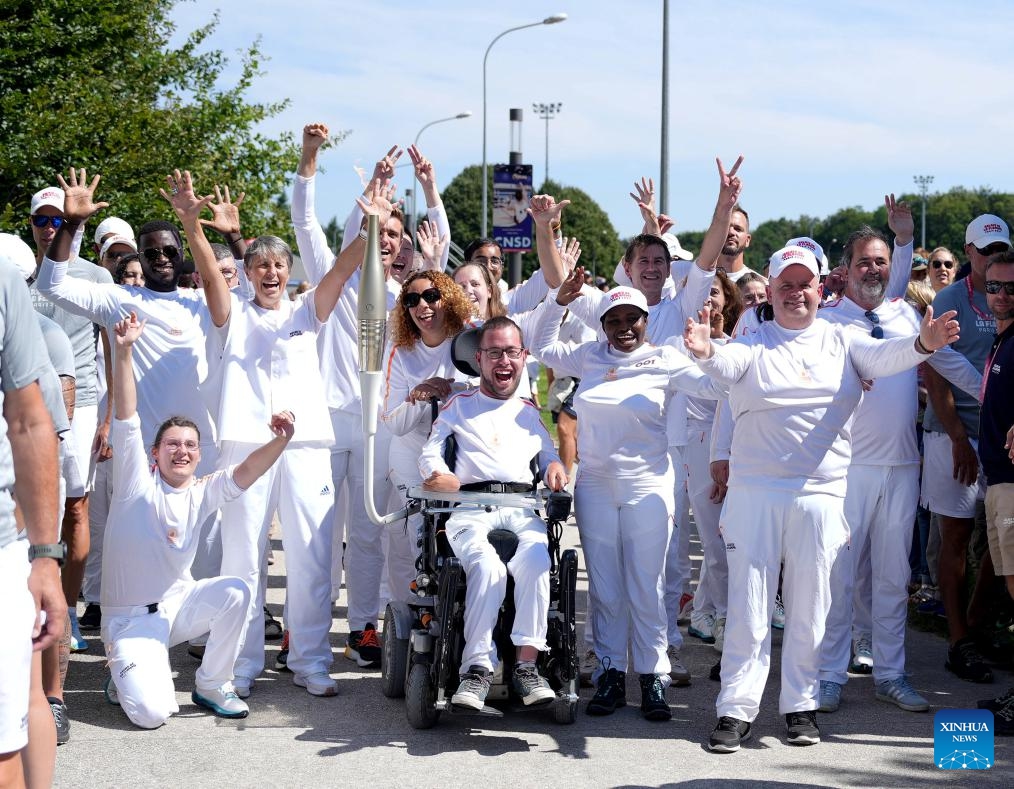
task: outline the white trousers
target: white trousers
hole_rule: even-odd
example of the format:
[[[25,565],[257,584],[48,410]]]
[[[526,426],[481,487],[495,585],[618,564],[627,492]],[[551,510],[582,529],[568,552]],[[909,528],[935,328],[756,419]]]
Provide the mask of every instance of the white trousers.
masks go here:
[[[686,468],[684,458],[685,447],[669,446],[669,451],[674,477],[674,491],[673,506],[670,511],[671,539],[666,550],[664,574],[664,606],[667,618],[667,643],[682,648],[683,638],[678,622],[681,596],[690,590],[691,563],[689,554],[690,532],[690,503],[687,488]]]
[[[332,519],[333,539],[331,551],[331,599],[337,599],[341,584],[343,563],[347,593],[349,630],[362,630],[367,623],[375,623],[380,607],[380,581],[383,574],[384,554],[382,539],[383,529],[373,524],[366,514],[364,492],[365,469],[363,424],[361,413],[330,409],[335,442],[330,451],[332,485],[336,491],[345,486],[346,508],[336,508]],[[375,438],[375,460],[373,473],[374,501],[378,511],[383,513],[388,500],[388,452],[391,436],[381,423]]]
[[[786,614],[781,660],[780,714],[818,709],[818,681],[820,646],[831,601],[830,582],[831,567],[849,535],[843,512],[843,499],[825,494],[775,490],[758,487],[730,487],[722,514],[722,532],[725,540],[729,573],[727,621],[721,667],[722,686],[716,705],[718,715],[750,721],[755,720],[770,667],[771,641],[771,620],[778,588],[780,566],[784,563],[782,593]]]
[[[693,604],[695,612],[711,614],[717,618],[726,617],[728,597],[728,569],[725,546],[720,530],[721,504],[710,500],[712,485],[710,466],[711,424],[691,422],[689,426],[689,440],[685,451],[688,494],[703,553],[703,561]]]
[[[104,608],[101,632],[108,664],[121,706],[128,718],[137,726],[148,729],[160,727],[178,710],[168,649],[191,638],[209,633],[204,658],[194,677],[197,690],[211,690],[233,680],[233,667],[246,635],[249,592],[242,580],[232,577],[219,577],[191,582],[159,603],[157,612],[149,613],[145,607]]]
[[[469,510],[456,512],[449,517],[446,527],[447,536],[452,549],[461,562],[466,576],[464,636],[465,642],[461,663],[462,671],[474,665],[492,671],[494,667],[493,630],[506,594],[508,572],[515,578],[514,601],[516,610],[511,639],[516,646],[530,646],[545,652],[549,598],[549,575],[550,565],[546,524],[531,511],[514,508],[497,508],[490,512]],[[486,535],[495,528],[507,529],[518,534],[519,544],[514,556],[505,567]]]
[[[851,649],[854,599],[866,596],[857,584],[857,574],[865,555],[872,572],[872,619],[874,682],[880,682],[901,677],[905,672],[905,637],[908,598],[907,585],[911,572],[908,560],[919,493],[919,466],[913,465],[892,467],[853,464],[848,470],[848,489],[844,509],[851,536],[850,546],[840,553],[831,573],[832,604],[827,619],[821,654],[820,679],[844,684],[848,678],[847,671]]]
[[[667,619],[663,597],[665,560],[672,530],[673,494],[673,475],[671,468],[665,475],[639,478],[608,478],[579,473],[575,488],[575,513],[588,570],[596,653],[600,660],[600,667],[593,681],[608,667],[627,672],[627,643],[632,642],[634,670],[640,674],[668,674],[667,641]]]
[[[0,740],[0,754],[14,753],[25,747],[28,741],[28,718],[32,653],[32,631],[36,617],[35,604],[27,585],[30,568],[27,555],[28,540],[16,540],[0,549],[0,597],[4,602],[6,618],[5,632],[0,641]]]
[[[248,614],[248,637],[236,663],[234,676],[252,681],[262,672],[264,663],[262,562],[267,544],[267,534],[274,512],[278,512],[286,558],[286,622],[290,635],[289,668],[296,674],[309,675],[330,670],[332,659],[329,638],[331,622],[330,575],[334,497],[327,448],[296,447],[285,450],[277,462],[240,497],[222,507],[223,574],[240,577],[250,591]],[[240,462],[259,445],[234,442],[222,442],[221,463],[223,467]]]

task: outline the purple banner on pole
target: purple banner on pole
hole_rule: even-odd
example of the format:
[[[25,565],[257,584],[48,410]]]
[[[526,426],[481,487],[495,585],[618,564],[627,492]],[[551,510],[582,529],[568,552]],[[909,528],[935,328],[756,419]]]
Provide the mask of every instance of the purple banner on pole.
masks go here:
[[[519,252],[530,251],[534,246],[534,224],[527,212],[533,189],[533,165],[520,165],[494,165],[493,200],[493,236],[504,252],[514,251]]]

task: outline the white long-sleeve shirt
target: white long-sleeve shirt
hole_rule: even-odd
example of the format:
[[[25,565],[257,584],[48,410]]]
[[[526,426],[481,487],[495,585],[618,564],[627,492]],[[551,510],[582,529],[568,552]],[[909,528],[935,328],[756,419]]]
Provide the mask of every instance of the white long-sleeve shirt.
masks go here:
[[[581,382],[575,394],[574,403],[581,428],[578,432],[578,449],[581,459],[581,472],[602,476],[623,477],[666,474],[670,466],[666,428],[666,408],[673,393],[679,390],[702,397],[718,398],[725,394],[725,390],[700,373],[689,358],[674,347],[644,344],[632,353],[622,353],[599,341],[573,346],[559,341],[559,325],[565,308],[549,298],[539,316],[531,342],[543,362],[559,374],[579,377]]]
[[[446,473],[451,472],[443,458],[443,445],[448,436],[453,433],[458,441],[454,475],[464,484],[487,481],[531,483],[530,461],[537,455],[539,468],[544,477],[550,462],[559,462],[559,458],[537,408],[529,402],[517,397],[501,400],[490,397],[476,389],[453,396],[442,409],[420,456],[419,467],[422,479],[426,479],[435,471]]]
[[[157,468],[151,470],[137,414],[125,420],[113,420],[110,440],[113,446],[113,493],[103,541],[101,603],[103,607],[139,606],[159,602],[181,585],[192,581],[190,569],[200,540],[202,523],[224,503],[238,497],[243,491],[233,478],[235,466],[217,471],[184,488],[173,488],[163,480]]]
[[[744,335],[740,340],[713,349],[712,358],[697,361],[701,369],[729,387],[729,406],[736,421],[730,463],[730,484],[830,494],[845,497],[845,477],[851,458],[852,417],[862,395],[861,380],[892,375],[913,367],[927,358],[915,350],[913,337],[878,340],[817,319],[804,330],[788,330],[771,321],[761,324],[756,332]]]
[[[431,408],[430,403],[425,401],[413,403],[407,401],[408,394],[415,386],[432,377],[451,378],[464,386],[468,380],[454,366],[451,354],[452,339],[448,338],[438,346],[430,347],[418,339],[411,348],[389,346],[385,355],[385,374],[383,420],[393,435],[401,437],[397,442],[402,445],[407,442],[421,449],[429,433]]]

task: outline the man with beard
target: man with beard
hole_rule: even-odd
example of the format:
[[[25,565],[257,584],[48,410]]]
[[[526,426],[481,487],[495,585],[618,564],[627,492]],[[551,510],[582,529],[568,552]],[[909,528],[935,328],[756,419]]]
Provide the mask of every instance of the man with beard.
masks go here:
[[[747,267],[744,261],[745,251],[750,245],[752,237],[749,231],[749,217],[745,209],[737,203],[733,210],[728,232],[719,260],[718,266],[733,283],[752,270]]]
[[[538,652],[546,650],[550,563],[545,522],[532,511],[508,507],[454,512],[446,523],[447,539],[467,574],[461,684],[450,701],[455,705],[481,711],[489,688],[494,658],[493,630],[505,595],[507,573],[514,575],[516,615],[511,639],[518,649],[513,685],[526,705],[550,702],[555,694],[535,668]],[[478,330],[479,346],[474,359],[481,372],[479,389],[457,395],[448,402],[435,422],[419,463],[424,488],[435,491],[488,490],[491,483],[519,492],[531,489],[530,459],[537,454],[539,467],[548,487],[556,492],[564,487],[568,478],[535,406],[515,396],[527,355],[519,326],[507,317],[494,317]],[[505,527],[518,535],[519,547],[506,569],[487,538],[489,530]],[[443,459],[444,442],[452,433],[458,442],[454,473]]]
[[[874,380],[855,413],[852,425],[852,457],[848,472],[844,512],[850,531],[850,545],[839,553],[831,572],[831,605],[821,649],[820,670],[820,712],[837,711],[848,670],[854,606],[858,612],[870,604],[856,578],[869,579],[869,573],[861,571],[860,564],[872,567],[872,616],[859,617],[872,623],[873,675],[877,698],[909,711],[926,712],[930,706],[906,679],[904,642],[907,608],[908,557],[919,492],[919,453],[916,440],[917,378],[915,368]],[[819,311],[818,318],[847,327],[861,336],[885,339],[916,334],[921,316],[902,299],[885,299],[890,273],[890,247],[881,232],[865,226],[851,234],[844,244],[843,262],[848,274],[843,298]],[[927,363],[974,397],[978,391],[982,376],[958,353],[946,347],[927,358]],[[855,634],[857,641],[871,636],[864,632]]]

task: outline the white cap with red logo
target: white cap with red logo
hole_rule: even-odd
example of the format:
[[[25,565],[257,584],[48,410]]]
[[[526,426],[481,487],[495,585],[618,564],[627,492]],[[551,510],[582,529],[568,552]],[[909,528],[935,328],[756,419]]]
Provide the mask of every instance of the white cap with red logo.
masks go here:
[[[56,209],[62,213],[64,209],[65,192],[61,189],[56,187],[48,187],[32,195],[30,212],[32,215],[36,214],[37,210],[43,206],[50,206]]]
[[[988,247],[991,243],[1000,242],[1010,247],[1011,243],[1009,229],[1007,223],[997,215],[985,214],[977,217],[967,226],[965,244],[971,244],[980,249]]]
[[[769,260],[769,277],[777,278],[789,267],[793,265],[802,265],[811,271],[814,276],[820,276],[820,267],[812,251],[801,246],[788,246],[772,254]]]
[[[608,291],[605,295],[603,306],[599,315],[600,320],[605,316],[608,311],[615,307],[623,305],[631,305],[637,307],[648,315],[648,305],[645,297],[641,292],[629,287],[619,286]]]

